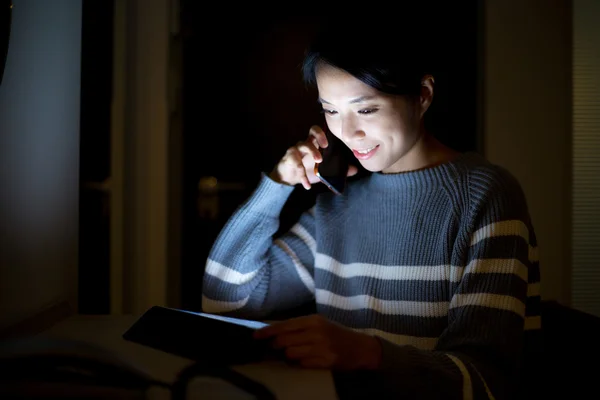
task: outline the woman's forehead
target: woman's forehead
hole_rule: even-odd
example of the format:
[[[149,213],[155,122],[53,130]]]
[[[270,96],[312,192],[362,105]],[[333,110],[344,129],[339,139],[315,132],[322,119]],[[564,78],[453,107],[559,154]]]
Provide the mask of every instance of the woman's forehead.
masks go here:
[[[331,99],[343,99],[350,102],[357,103],[379,95],[381,94],[375,89],[343,70],[327,65],[320,68],[316,71],[317,85],[321,102],[331,102]]]

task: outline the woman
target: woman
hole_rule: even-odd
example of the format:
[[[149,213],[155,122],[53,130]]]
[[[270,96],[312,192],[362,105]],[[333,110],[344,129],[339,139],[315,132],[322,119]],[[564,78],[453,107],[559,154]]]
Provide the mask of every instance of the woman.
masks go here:
[[[254,194],[231,218],[216,241],[207,261],[203,290],[203,311],[243,317],[264,318],[272,313],[316,302],[317,314],[282,321],[256,332],[257,339],[268,339],[288,357],[303,366],[351,371],[378,371],[387,392],[423,398],[510,398],[526,337],[539,330],[539,271],[536,239],[520,184],[508,172],[473,153],[461,154],[437,141],[425,128],[424,118],[434,98],[435,80],[427,68],[426,45],[416,41],[395,49],[386,38],[399,37],[361,30],[351,38],[334,29],[319,36],[304,59],[305,81],[316,84],[328,129],[352,150],[357,160],[371,174],[359,179],[352,179],[341,197],[329,192],[318,196],[315,206],[303,214],[288,233],[276,238],[281,210],[296,185],[309,189],[318,182],[313,166],[322,161],[319,149],[329,146],[322,127],[312,126],[306,141],[290,148],[269,176],[264,174]],[[353,176],[357,169],[351,166],[347,175]]]

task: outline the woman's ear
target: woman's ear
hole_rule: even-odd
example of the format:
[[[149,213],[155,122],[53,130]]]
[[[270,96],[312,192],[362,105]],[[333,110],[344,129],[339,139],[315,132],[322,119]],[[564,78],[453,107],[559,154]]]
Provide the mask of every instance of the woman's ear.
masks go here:
[[[435,81],[434,77],[430,75],[425,75],[421,82],[420,105],[420,117],[422,118],[425,113],[431,104],[433,99],[434,91],[434,85]]]

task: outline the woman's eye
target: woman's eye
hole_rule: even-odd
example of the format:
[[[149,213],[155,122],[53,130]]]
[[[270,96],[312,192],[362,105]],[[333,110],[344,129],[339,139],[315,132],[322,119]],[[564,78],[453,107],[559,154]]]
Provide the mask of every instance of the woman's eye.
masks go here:
[[[332,115],[337,114],[337,111],[334,110],[324,109],[321,111],[326,114]]]
[[[360,114],[372,114],[378,111],[378,109],[376,108],[371,108],[367,109],[364,109],[359,111]]]

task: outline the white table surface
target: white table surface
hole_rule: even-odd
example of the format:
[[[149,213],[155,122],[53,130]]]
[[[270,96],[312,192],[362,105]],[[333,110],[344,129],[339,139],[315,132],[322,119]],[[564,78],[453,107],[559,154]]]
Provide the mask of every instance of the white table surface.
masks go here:
[[[124,340],[121,335],[137,320],[136,316],[129,315],[123,316],[94,316],[76,315],[57,324],[41,335],[65,339],[75,339],[96,345],[111,351],[127,362],[132,363],[144,370],[154,378],[167,383],[173,383],[181,370],[194,362],[187,359]],[[263,384],[271,390],[277,398],[282,400],[317,399],[327,400],[337,398],[331,373],[321,370],[310,370],[289,366],[285,364],[276,362],[268,362],[234,367],[237,371]],[[155,388],[149,396],[156,399],[170,398],[168,389]]]

